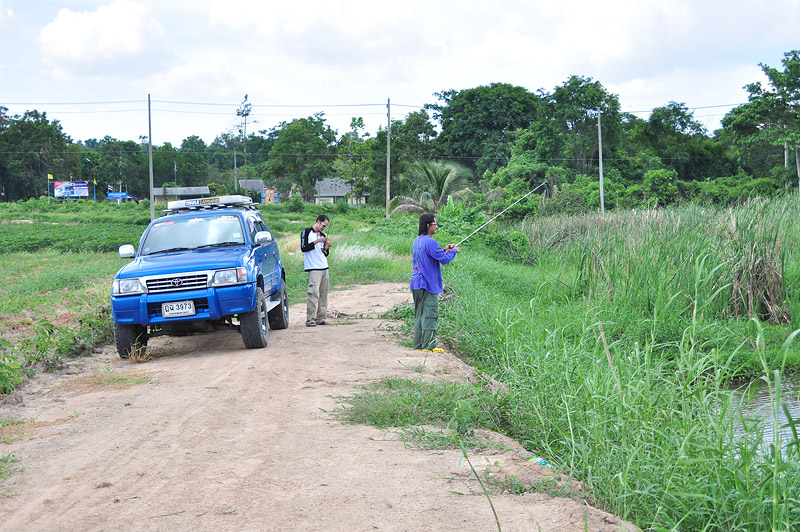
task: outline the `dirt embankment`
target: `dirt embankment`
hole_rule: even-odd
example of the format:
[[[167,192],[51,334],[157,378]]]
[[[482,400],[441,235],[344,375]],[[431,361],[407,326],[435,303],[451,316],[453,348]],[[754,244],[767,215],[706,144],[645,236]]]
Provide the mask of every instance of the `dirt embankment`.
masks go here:
[[[410,298],[405,285],[379,284],[332,292],[330,308],[341,316],[326,327],[305,328],[303,303],[292,306],[289,330],[271,331],[268,349],[246,350],[236,332],[151,340],[151,349],[159,358],[140,365],[120,360],[111,346],[85,360],[69,375],[38,377],[16,396],[22,403],[0,405],[0,419],[32,419],[36,422],[0,428],[0,456],[14,455],[19,469],[0,485],[0,531],[296,531],[487,531],[499,529],[491,506],[459,450],[424,451],[407,447],[392,431],[341,424],[330,415],[338,406],[337,397],[355,394],[357,387],[387,376],[465,381],[473,377],[471,369],[449,354],[428,356],[397,344],[390,323],[377,318],[378,314]],[[520,495],[496,492],[490,496],[502,531],[625,531],[618,518],[580,502],[539,493]],[[469,453],[475,470],[501,478],[512,476],[524,483],[549,478],[554,472],[530,461],[519,446],[497,434],[485,434],[510,450]],[[130,376],[130,387],[98,386],[95,377],[119,374]]]

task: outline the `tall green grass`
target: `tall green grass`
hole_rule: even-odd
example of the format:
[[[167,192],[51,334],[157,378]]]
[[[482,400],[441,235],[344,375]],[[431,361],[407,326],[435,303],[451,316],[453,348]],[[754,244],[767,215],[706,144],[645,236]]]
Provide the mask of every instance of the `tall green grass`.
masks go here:
[[[715,348],[730,351],[752,338],[751,318],[774,325],[765,335],[768,357],[775,358],[785,337],[800,324],[800,292],[797,281],[800,276],[797,246],[800,233],[790,221],[800,214],[800,207],[795,198],[753,200],[736,209],[690,206],[677,209],[617,212],[606,216],[557,217],[527,221],[519,228],[530,244],[522,250],[520,245],[504,254],[512,262],[525,263],[542,274],[538,279],[557,289],[570,301],[584,301],[595,306],[621,335],[631,340],[669,346],[691,325],[694,340],[700,350]],[[744,349],[753,355],[742,360],[750,365],[744,371],[759,371],[754,349]]]
[[[499,282],[485,283],[485,260],[466,260],[447,277],[455,293],[445,305],[445,327],[453,342],[477,365],[507,385],[508,394],[503,417],[508,433],[564,471],[590,484],[594,496],[610,511],[652,530],[790,530],[800,525],[797,441],[783,456],[763,447],[761,421],[749,419],[728,390],[727,381],[737,370],[731,365],[736,352],[700,351],[691,339],[691,328],[668,346],[654,342],[626,344],[617,338],[610,323],[603,324],[609,349],[606,353],[599,325],[603,323],[598,310],[546,300],[547,292],[542,284],[529,291],[530,301],[521,301],[517,286],[504,291]],[[672,357],[664,357],[663,348],[669,348]]]

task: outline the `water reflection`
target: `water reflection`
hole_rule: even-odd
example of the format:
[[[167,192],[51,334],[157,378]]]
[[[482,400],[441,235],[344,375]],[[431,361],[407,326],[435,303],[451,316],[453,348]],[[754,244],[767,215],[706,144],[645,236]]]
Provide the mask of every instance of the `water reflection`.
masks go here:
[[[762,378],[751,382],[735,386],[733,390],[739,397],[745,417],[761,421],[763,428],[763,440],[766,445],[772,444],[775,431],[775,424],[773,420],[775,403],[770,395],[769,387]],[[788,408],[789,414],[794,421],[800,419],[800,374],[782,375],[781,380],[782,401]],[[779,407],[777,412],[779,436],[784,452],[787,444],[794,440],[794,434],[790,427],[786,426],[789,420],[783,407]],[[772,384],[773,394],[775,393],[775,384],[773,380]],[[800,425],[796,428],[800,433]]]

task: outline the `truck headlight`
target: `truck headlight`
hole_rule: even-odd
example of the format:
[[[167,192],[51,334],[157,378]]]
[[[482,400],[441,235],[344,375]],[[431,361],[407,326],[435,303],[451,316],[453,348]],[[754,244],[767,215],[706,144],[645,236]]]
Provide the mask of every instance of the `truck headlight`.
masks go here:
[[[220,286],[247,283],[247,271],[243,266],[238,268],[215,271],[212,282],[212,286]]]
[[[143,285],[138,278],[130,278],[128,279],[114,279],[113,284],[112,294],[116,296],[132,295],[146,293]]]

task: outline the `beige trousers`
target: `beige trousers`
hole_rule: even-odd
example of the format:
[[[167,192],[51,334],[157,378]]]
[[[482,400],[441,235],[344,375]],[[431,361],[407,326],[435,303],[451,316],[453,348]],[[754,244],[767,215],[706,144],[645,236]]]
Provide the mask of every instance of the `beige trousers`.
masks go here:
[[[329,284],[329,270],[312,270],[308,272],[309,276],[309,283],[307,293],[307,314],[306,323],[314,322],[319,323],[326,319],[327,315]]]

